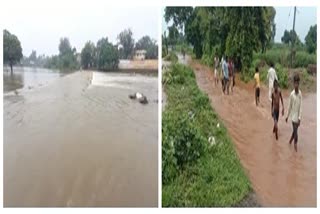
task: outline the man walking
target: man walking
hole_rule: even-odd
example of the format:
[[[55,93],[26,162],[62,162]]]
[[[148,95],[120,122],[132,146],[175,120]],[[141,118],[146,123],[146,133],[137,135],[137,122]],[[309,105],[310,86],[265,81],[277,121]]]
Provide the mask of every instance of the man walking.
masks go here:
[[[268,97],[269,95],[269,100],[272,101],[272,98],[271,98],[273,90],[274,80],[277,80],[278,82],[278,78],[276,72],[274,68],[274,64],[272,63],[271,62],[271,66],[269,70],[268,71],[267,78],[269,82],[269,92]]]
[[[223,92],[225,95],[225,91],[227,88],[227,94],[229,94],[229,77],[228,62],[228,58],[227,56],[223,63],[222,67],[223,71],[223,77],[224,75],[223,80]]]

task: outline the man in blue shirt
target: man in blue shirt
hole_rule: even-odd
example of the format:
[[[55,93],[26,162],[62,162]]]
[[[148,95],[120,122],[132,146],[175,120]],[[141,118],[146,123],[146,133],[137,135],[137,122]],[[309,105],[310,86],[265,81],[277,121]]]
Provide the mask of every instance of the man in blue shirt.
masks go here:
[[[229,86],[228,88],[229,82],[229,77],[228,62],[227,64],[228,57],[226,57],[226,58],[223,62],[222,66],[224,78],[223,79],[223,92],[224,94],[227,87],[227,94],[229,94]]]

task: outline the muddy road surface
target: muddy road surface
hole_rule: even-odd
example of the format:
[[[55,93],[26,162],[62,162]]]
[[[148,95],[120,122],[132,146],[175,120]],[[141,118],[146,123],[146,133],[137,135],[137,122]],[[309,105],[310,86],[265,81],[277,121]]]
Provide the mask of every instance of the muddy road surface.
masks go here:
[[[233,140],[236,150],[243,165],[253,185],[255,191],[262,206],[269,206],[273,207],[278,206],[285,207],[290,206],[297,206],[316,207],[316,177],[317,173],[316,164],[317,151],[316,142],[316,93],[306,94],[303,93],[303,109],[301,125],[299,131],[298,152],[294,151],[293,145],[290,146],[288,142],[292,132],[292,126],[291,121],[285,124],[285,116],[279,116],[279,140],[277,141],[272,133],[273,125],[273,121],[271,117],[271,105],[267,98],[268,90],[263,86],[261,90],[261,106],[257,108],[255,104],[253,84],[245,84],[237,78],[234,92],[229,95],[223,95],[221,88],[221,84],[215,87],[213,79],[213,70],[196,62],[190,62],[195,72],[198,86],[208,95],[214,108],[221,118]],[[285,115],[288,103],[289,91],[283,91],[284,97]]]

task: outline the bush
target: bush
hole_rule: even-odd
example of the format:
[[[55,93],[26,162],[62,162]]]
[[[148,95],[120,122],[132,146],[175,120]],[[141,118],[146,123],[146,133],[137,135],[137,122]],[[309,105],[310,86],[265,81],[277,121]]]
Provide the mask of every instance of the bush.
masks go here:
[[[163,120],[162,131],[163,135],[162,152],[162,167],[163,183],[165,184],[172,181],[176,176],[179,171],[183,170],[185,166],[195,163],[205,151],[206,145],[206,139],[202,134],[194,118],[197,111],[201,111],[202,106],[208,106],[210,100],[203,93],[199,93],[199,91],[196,87],[195,76],[192,70],[184,65],[178,64],[173,64],[168,71],[163,74],[163,83],[171,86],[176,93],[169,93],[172,95],[168,99],[167,109],[163,114]],[[174,105],[172,106],[170,101],[179,99],[185,105]],[[190,96],[185,100],[180,96],[187,92]]]
[[[314,75],[317,73],[317,65],[313,64],[309,64],[307,70],[309,74]]]
[[[166,57],[168,53],[167,54],[167,50],[165,46],[163,44],[162,49],[162,58]]]
[[[298,51],[295,56],[294,61],[293,67],[294,66],[296,68],[302,67],[307,68],[309,64],[316,64],[317,62],[316,55],[314,54],[310,54],[304,51]]]
[[[288,49],[277,49],[276,48],[268,50],[264,53],[255,53],[254,56],[255,59],[259,59],[270,65],[272,63],[277,64],[275,63],[279,63],[282,65],[287,66],[290,61],[288,61],[288,57],[289,51]]]
[[[268,85],[267,74],[270,67],[267,65],[263,63],[258,59],[255,59],[252,63],[248,73],[241,72],[241,80],[247,83],[248,82],[254,79],[255,69],[257,67],[259,68],[260,80],[262,82]],[[288,70],[289,69],[285,68],[278,63],[275,65],[275,69],[278,77],[280,87],[283,88],[288,88]],[[261,67],[260,65],[265,65]]]
[[[269,65],[272,63],[276,64],[278,63],[282,65],[283,67],[287,67],[290,66],[291,60],[291,51],[289,47],[284,45],[280,45],[282,46],[277,46],[269,50],[268,50],[264,53],[254,53],[253,57],[253,61],[257,60],[261,60],[263,65],[263,61],[264,61]],[[315,64],[317,63],[316,58],[316,54],[310,54],[303,49],[301,48],[297,48],[298,51],[296,53],[294,58],[293,67],[296,68],[302,67],[306,68],[310,64]]]
[[[301,80],[302,84],[304,82],[306,83],[310,82],[312,77],[310,75],[307,70],[308,69],[302,69],[300,74],[300,78],[302,81]]]
[[[239,202],[250,190],[250,183],[245,174],[225,128],[212,108],[208,96],[200,90],[197,85],[194,73],[191,68],[185,66],[180,64],[174,64],[170,68],[163,76],[164,87],[167,95],[167,102],[162,119],[162,204],[164,207],[171,206],[230,206]],[[214,143],[210,139],[214,139]]]
[[[212,54],[203,54],[201,59],[201,63],[206,65],[212,67],[214,62],[213,63],[214,59],[214,58]]]
[[[163,84],[182,84],[186,83],[187,79],[191,77],[192,78],[196,77],[194,75],[194,74],[190,68],[184,65],[176,63],[176,64],[171,65],[170,69],[166,72],[163,75],[163,81],[162,79]]]
[[[173,140],[170,135],[166,134],[167,133],[171,133],[175,126],[175,122],[172,122],[172,117],[169,112],[164,111],[166,112],[163,112],[162,123],[162,134],[163,132],[162,139],[162,182],[165,184],[170,182],[176,177],[178,170],[177,160],[174,155],[175,151],[174,147]]]
[[[267,79],[267,75],[269,67],[266,65],[264,66],[259,68],[260,76],[260,81],[266,83],[264,84],[268,84]]]
[[[170,62],[175,63],[179,60],[178,59],[177,55],[173,52],[172,51],[170,52],[169,53],[166,57],[164,57],[165,62],[166,61],[172,61]]]
[[[283,67],[282,67],[279,63],[275,65],[275,69],[278,77],[279,84],[281,88],[286,88],[284,89],[288,88],[288,69]]]
[[[170,141],[172,144],[174,149],[174,153],[173,155],[177,161],[176,162],[179,169],[183,169],[185,165],[195,163],[198,159],[203,153],[205,148],[206,139],[202,136],[198,128],[194,124],[190,115],[186,115],[180,114],[174,122],[175,123],[174,130],[168,133],[173,134]]]

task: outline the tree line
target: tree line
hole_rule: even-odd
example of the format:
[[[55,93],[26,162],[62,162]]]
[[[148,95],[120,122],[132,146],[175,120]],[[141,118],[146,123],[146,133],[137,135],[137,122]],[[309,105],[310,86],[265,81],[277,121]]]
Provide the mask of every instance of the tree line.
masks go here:
[[[157,59],[158,55],[158,46],[156,40],[152,39],[148,36],[144,36],[135,43],[131,29],[126,29],[119,34],[117,38],[117,44],[112,44],[107,37],[101,39],[95,44],[90,41],[87,42],[79,54],[74,46],[73,48],[67,37],[61,38],[58,46],[59,54],[57,55],[49,56],[41,55],[37,56],[37,52],[33,50],[29,57],[23,56],[21,44],[17,36],[6,30],[3,33],[4,57],[4,63],[10,66],[12,71],[13,65],[19,64],[25,66],[33,66],[64,70],[75,70],[81,67],[87,69],[92,68],[100,70],[113,70],[118,68],[119,60],[122,59],[132,59],[136,50],[142,49],[146,50],[146,59]]]
[[[164,46],[169,46],[178,42],[185,42],[193,47],[193,52],[196,58],[202,59],[205,58],[212,60],[215,54],[220,57],[227,56],[234,58],[237,67],[244,72],[248,72],[254,53],[263,53],[273,45],[276,31],[275,16],[277,11],[272,7],[183,7],[166,7],[164,17],[167,23],[173,23],[168,28],[168,35],[164,34],[162,38]],[[310,52],[316,52],[316,26],[312,26],[305,40],[307,48]],[[283,42],[289,43],[292,39],[283,38]]]
[[[107,38],[99,40],[96,45],[91,41],[86,42],[84,47],[81,52],[81,63],[84,69],[94,68],[105,69],[117,67],[119,59],[132,59],[136,50],[146,50],[146,59],[158,59],[158,46],[156,40],[152,39],[148,36],[144,36],[139,40],[135,43],[131,29],[126,29],[117,36],[118,43],[112,49],[112,44],[108,42]],[[110,55],[110,58],[106,57]]]
[[[291,45],[293,44],[299,47],[301,47],[305,46],[306,50],[310,53],[316,53],[317,47],[317,25],[312,25],[314,26],[310,26],[309,30],[305,38],[305,43],[303,44],[298,36],[295,31],[291,30],[290,31],[286,30],[285,29],[284,34],[281,38],[281,42],[285,44]]]

